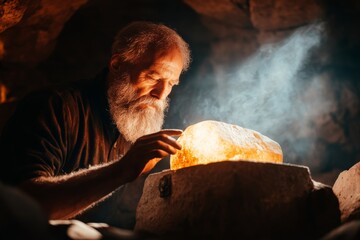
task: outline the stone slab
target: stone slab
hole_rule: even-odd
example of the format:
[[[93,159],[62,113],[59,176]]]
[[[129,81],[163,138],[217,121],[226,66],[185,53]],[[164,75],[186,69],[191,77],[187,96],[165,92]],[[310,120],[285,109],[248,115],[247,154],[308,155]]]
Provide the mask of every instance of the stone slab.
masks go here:
[[[137,210],[135,230],[161,235],[178,236],[193,236],[213,238],[231,237],[236,236],[242,239],[262,239],[269,236],[284,237],[306,237],[314,233],[313,228],[318,228],[317,221],[309,221],[316,214],[312,206],[317,206],[317,197],[310,197],[316,190],[306,167],[283,164],[244,162],[232,162],[228,161],[203,165],[194,166],[173,171],[165,171],[151,175],[147,178]],[[325,229],[318,230],[318,234],[324,234],[339,222],[339,214],[337,219],[330,219],[331,224],[325,224]],[[330,215],[338,211],[338,205],[334,204],[327,211],[318,213]],[[327,216],[323,216],[318,219],[323,219]]]

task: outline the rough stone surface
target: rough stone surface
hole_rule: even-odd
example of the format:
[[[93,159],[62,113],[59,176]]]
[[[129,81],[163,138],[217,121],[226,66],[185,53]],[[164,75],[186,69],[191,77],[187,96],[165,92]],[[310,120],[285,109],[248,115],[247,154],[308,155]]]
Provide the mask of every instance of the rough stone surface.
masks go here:
[[[319,3],[319,1],[309,0],[298,0],[294,1],[282,0],[251,0],[250,3],[251,20],[253,25],[258,29],[265,30],[276,30],[292,28],[304,25],[312,22],[316,20],[321,18],[323,14],[323,7]]]
[[[220,162],[199,166],[195,166],[174,171],[164,171],[160,173],[151,175],[146,180],[142,196],[138,205],[135,230],[150,232],[162,235],[188,235],[215,238],[237,236],[238,239],[263,239],[270,236],[280,238],[292,236],[302,238],[326,233],[339,222],[338,205],[330,204],[317,212],[316,220],[312,221],[309,219],[316,219],[312,215],[315,206],[321,205],[319,199],[326,200],[324,196],[331,193],[331,189],[324,195],[319,190],[327,187],[322,186],[315,188],[310,178],[308,168],[288,165],[265,163],[239,162]],[[328,222],[321,226],[318,220],[328,218]]]
[[[55,46],[56,40],[64,25],[75,12],[78,8],[87,2],[87,0],[36,0],[28,3],[28,6],[23,6],[23,8],[27,7],[29,9],[27,15],[16,28],[12,28],[2,33],[0,40],[3,42],[5,53],[3,57],[3,62],[15,62],[29,65],[36,64],[47,58]]]
[[[205,5],[203,0],[184,0],[184,2],[193,8],[197,12],[202,15],[215,19],[223,23],[225,23],[231,26],[244,27],[250,27],[251,24],[248,12],[248,5],[246,1],[237,1],[237,3],[232,1],[216,0],[208,0]]]
[[[341,213],[341,219],[343,222],[348,221],[354,219],[360,219],[360,163],[358,163],[352,167],[348,170],[341,173],[333,186],[333,190],[339,200],[340,209]]]
[[[18,23],[22,18],[27,8],[28,0],[9,0],[7,1],[0,1],[0,33]]]

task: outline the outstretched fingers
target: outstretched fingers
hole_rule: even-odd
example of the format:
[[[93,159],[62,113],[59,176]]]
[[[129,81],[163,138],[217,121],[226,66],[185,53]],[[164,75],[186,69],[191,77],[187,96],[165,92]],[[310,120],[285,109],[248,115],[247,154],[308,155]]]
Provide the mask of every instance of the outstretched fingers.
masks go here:
[[[125,163],[134,168],[135,175],[138,176],[138,174],[150,171],[155,165],[159,161],[170,154],[174,154],[183,147],[171,136],[177,136],[181,135],[183,131],[178,129],[165,129],[158,132],[152,134],[146,135],[138,139],[126,154],[123,159],[123,163]]]
[[[154,148],[159,147],[163,147],[167,148],[162,150],[164,150],[168,149],[170,154],[174,154],[176,152],[175,148],[176,149],[180,150],[182,148],[181,144],[180,144],[173,138],[170,136],[176,136],[181,135],[182,131],[183,130],[169,129],[165,130],[163,130],[156,133],[155,133],[141,137],[138,141],[138,144],[150,146]]]
[[[170,154],[166,151],[158,149],[157,149],[155,150],[154,150],[148,153],[148,157],[151,159],[158,159],[158,161],[159,161],[165,157],[169,155]]]
[[[180,129],[163,129],[158,132],[147,135],[144,136],[139,139],[145,139],[152,138],[154,137],[162,134],[170,136],[179,136],[184,132]]]

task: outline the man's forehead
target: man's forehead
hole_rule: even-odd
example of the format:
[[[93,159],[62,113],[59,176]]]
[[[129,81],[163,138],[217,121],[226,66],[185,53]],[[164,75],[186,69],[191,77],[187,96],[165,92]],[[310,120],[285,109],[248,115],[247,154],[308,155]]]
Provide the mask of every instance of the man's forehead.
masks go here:
[[[179,64],[179,61],[154,61],[149,67],[149,71],[156,73],[159,73],[159,71],[172,71],[180,69],[182,69],[182,64]]]
[[[179,79],[179,76],[176,76],[173,71],[169,71],[169,70],[164,69],[162,70],[157,71],[149,70],[145,70],[145,72],[144,73],[149,77],[156,79],[166,79],[174,81],[175,80]]]
[[[180,64],[182,68],[183,64],[183,57],[181,53],[178,49],[174,47],[167,50],[161,50],[150,53],[153,65],[154,64],[164,64],[169,66],[170,67],[178,67],[179,63]]]

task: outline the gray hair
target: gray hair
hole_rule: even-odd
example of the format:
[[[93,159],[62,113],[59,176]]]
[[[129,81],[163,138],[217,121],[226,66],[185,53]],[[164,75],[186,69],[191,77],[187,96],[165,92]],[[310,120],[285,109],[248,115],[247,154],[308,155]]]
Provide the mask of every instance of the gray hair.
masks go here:
[[[176,48],[180,51],[183,59],[183,72],[188,69],[191,59],[189,46],[174,30],[162,24],[157,24],[149,22],[140,21],[138,22],[134,22],[119,31],[116,36],[112,46],[112,54],[118,54],[122,59],[122,61],[134,64],[139,63],[139,60],[143,58],[145,53],[157,50],[165,51]]]

